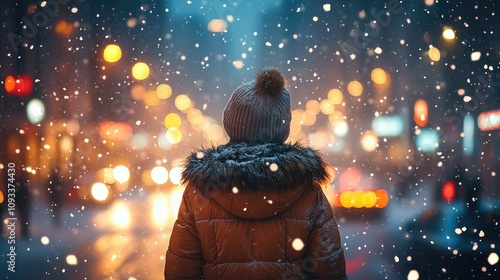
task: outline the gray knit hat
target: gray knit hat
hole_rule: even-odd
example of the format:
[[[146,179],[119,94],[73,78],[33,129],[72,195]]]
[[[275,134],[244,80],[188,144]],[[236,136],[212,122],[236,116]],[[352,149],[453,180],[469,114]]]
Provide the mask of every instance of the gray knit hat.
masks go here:
[[[285,80],[279,69],[266,68],[259,71],[255,80],[247,82],[237,87],[232,94],[223,112],[223,126],[231,141],[236,142],[269,143],[282,143],[288,138],[290,130],[291,113],[290,104],[290,94],[284,86]]]

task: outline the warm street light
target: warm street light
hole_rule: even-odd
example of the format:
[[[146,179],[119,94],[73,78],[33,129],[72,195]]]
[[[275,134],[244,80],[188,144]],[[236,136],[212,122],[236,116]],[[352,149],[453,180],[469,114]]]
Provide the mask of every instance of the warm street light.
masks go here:
[[[443,30],[442,37],[447,40],[450,40],[455,39],[455,33],[452,29],[448,28],[447,28]]]
[[[121,49],[118,45],[114,44],[110,44],[105,47],[103,54],[104,60],[111,63],[116,62],[121,59],[122,53]]]
[[[150,72],[149,67],[148,65],[142,62],[137,62],[132,68],[132,75],[135,79],[139,80],[143,80],[147,78],[148,77]]]
[[[384,70],[380,68],[376,68],[372,70],[371,74],[371,78],[374,83],[380,85],[385,83],[387,78],[387,76]]]
[[[363,91],[363,87],[361,83],[358,81],[354,80],[350,82],[349,81],[347,88],[348,92],[353,96],[359,96],[361,95]]]

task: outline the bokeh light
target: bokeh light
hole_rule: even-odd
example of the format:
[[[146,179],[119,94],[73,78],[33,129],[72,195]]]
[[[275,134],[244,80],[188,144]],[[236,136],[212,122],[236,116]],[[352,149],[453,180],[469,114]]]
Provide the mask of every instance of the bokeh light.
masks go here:
[[[109,167],[108,167],[100,169],[97,173],[97,178],[103,182],[107,184],[112,184],[116,182],[115,178],[113,174],[114,169]]]
[[[68,121],[66,125],[66,129],[67,133],[71,136],[73,136],[77,135],[80,131],[80,124],[77,119],[72,119]]]
[[[157,166],[151,169],[151,179],[157,184],[165,184],[168,180],[168,172],[166,168],[162,166]]]
[[[155,90],[151,90],[147,91],[145,96],[144,97],[144,104],[146,104],[148,106],[155,106],[159,104],[160,100],[157,95]]]
[[[64,154],[70,154],[73,149],[74,145],[73,138],[67,135],[62,135],[64,136],[61,136],[58,142],[60,152]]]
[[[375,207],[380,208],[384,208],[388,205],[389,201],[389,195],[387,191],[382,189],[378,189],[380,190],[376,190],[375,193],[377,198],[377,202],[375,206]]]
[[[449,40],[455,39],[455,33],[452,29],[448,28],[445,28],[443,31],[442,36],[444,39]]]
[[[64,20],[59,20],[55,25],[54,29],[55,33],[56,33],[63,36],[69,36],[72,32],[74,28],[72,24]]]
[[[131,88],[130,93],[133,99],[137,101],[143,100],[145,97],[147,92],[146,88],[142,85],[138,84],[134,84]]]
[[[121,59],[122,53],[121,49],[118,45],[114,44],[110,44],[106,46],[103,53],[104,60],[111,63],[116,62]]]
[[[323,99],[320,103],[320,109],[323,114],[328,115],[333,113],[335,109],[335,106],[331,99]]]
[[[157,86],[156,90],[156,94],[159,99],[168,99],[172,94],[172,89],[170,85],[166,84],[161,84]]]
[[[12,93],[14,91],[16,84],[16,80],[12,75],[8,75],[5,80],[4,83],[4,87],[7,92],[8,93]]]
[[[336,121],[333,125],[333,132],[336,136],[341,137],[342,137],[346,136],[349,130],[349,128],[348,123],[342,120],[340,121]]]
[[[28,121],[33,124],[37,124],[41,122],[45,117],[45,107],[42,101],[38,99],[33,99],[28,102],[28,103],[26,108]]]
[[[374,83],[380,85],[384,84],[386,82],[387,78],[386,72],[382,69],[380,68],[376,68],[372,70],[371,74],[371,78]]]
[[[173,127],[168,129],[166,133],[166,137],[167,141],[171,144],[175,144],[179,143],[182,139],[182,132],[177,128]]]
[[[441,190],[441,194],[442,198],[446,201],[451,201],[455,198],[456,190],[455,184],[451,181],[448,181],[444,183]]]
[[[203,114],[199,109],[195,109],[191,111],[190,111],[187,116],[188,121],[193,125],[199,124],[203,119]]]
[[[349,82],[347,86],[347,89],[350,95],[351,94],[353,96],[359,96],[361,95],[363,91],[363,87],[361,83],[358,81],[354,80],[350,82]]]
[[[216,32],[222,32],[226,31],[227,27],[227,24],[225,20],[221,19],[212,19],[208,24],[208,30],[215,33]]]
[[[181,111],[183,111],[187,109],[191,106],[191,101],[189,97],[186,95],[182,94],[178,96],[175,99],[174,103],[177,109]]]
[[[375,151],[378,146],[378,136],[375,132],[371,131],[368,131],[364,133],[361,138],[361,143],[364,150],[370,152]]]
[[[330,89],[328,93],[328,99],[330,99],[331,100],[333,104],[341,104],[343,100],[343,94],[341,90],[339,89],[333,88],[335,89]]]
[[[330,123],[334,125],[339,122],[345,122],[345,118],[343,113],[339,111],[334,111],[328,116],[329,120]]]
[[[370,191],[366,191],[368,192],[364,192],[362,196],[362,201],[363,207],[370,208],[374,207],[377,202],[377,197],[375,193],[376,192]]]
[[[148,77],[150,72],[149,67],[148,65],[142,62],[137,62],[132,68],[132,75],[135,79],[139,80],[143,80],[147,78]]]
[[[434,47],[430,47],[428,53],[429,57],[432,61],[436,61],[436,62],[440,60],[441,55],[439,49],[438,49]]]
[[[429,111],[427,102],[422,99],[420,99],[415,102],[414,107],[414,115],[413,117],[416,124],[422,127],[426,126],[428,122],[428,111]]]
[[[66,263],[69,265],[77,265],[78,263],[77,257],[75,255],[71,254],[70,254],[66,256]]]
[[[354,192],[348,191],[344,191],[346,192],[342,192],[340,196],[340,202],[342,206],[346,208],[350,208],[354,206],[355,202],[355,197],[353,193]]]
[[[314,111],[308,110],[302,112],[301,117],[302,124],[307,126],[311,126],[315,124],[317,118],[315,113],[314,115]]]
[[[308,100],[306,104],[306,111],[309,111],[310,114],[317,115],[320,111],[320,103],[316,100]]]
[[[361,208],[364,206],[363,203],[364,192],[361,190],[356,190],[353,192],[351,192],[352,197],[351,198],[352,203],[353,201],[353,206],[356,208]]]
[[[124,183],[128,181],[130,178],[130,172],[128,168],[126,166],[122,165],[117,165],[113,170],[113,175],[116,181],[120,183]]]
[[[164,123],[167,128],[179,128],[181,124],[181,117],[177,114],[175,113],[171,113],[167,115],[164,120]]]
[[[109,192],[108,186],[102,183],[98,182],[96,183],[94,183],[91,188],[91,193],[93,198],[98,201],[104,201],[108,198]]]

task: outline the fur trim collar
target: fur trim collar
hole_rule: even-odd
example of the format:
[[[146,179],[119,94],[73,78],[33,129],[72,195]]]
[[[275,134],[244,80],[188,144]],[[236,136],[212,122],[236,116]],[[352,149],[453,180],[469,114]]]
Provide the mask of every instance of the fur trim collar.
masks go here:
[[[330,179],[326,169],[327,165],[316,150],[296,144],[278,144],[274,143],[258,144],[253,144],[241,142],[237,143],[231,142],[225,145],[194,151],[188,156],[184,164],[184,170],[182,174],[182,182],[193,186],[204,193],[212,191],[236,187],[247,190],[263,190],[284,191],[300,186],[307,188],[317,187],[324,184]]]

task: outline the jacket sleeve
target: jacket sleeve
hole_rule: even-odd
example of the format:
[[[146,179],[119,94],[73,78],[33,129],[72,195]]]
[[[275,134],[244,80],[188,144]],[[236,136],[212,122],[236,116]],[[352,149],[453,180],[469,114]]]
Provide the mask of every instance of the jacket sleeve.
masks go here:
[[[330,205],[321,189],[318,193],[312,216],[313,228],[308,240],[303,266],[310,277],[309,279],[347,279],[344,253],[342,248],[340,235],[337,222]]]
[[[203,275],[203,260],[201,244],[190,204],[189,193],[189,188],[186,187],[179,210],[178,217],[173,227],[172,233],[168,249],[166,253],[166,259],[164,273],[165,279],[202,279]]]

